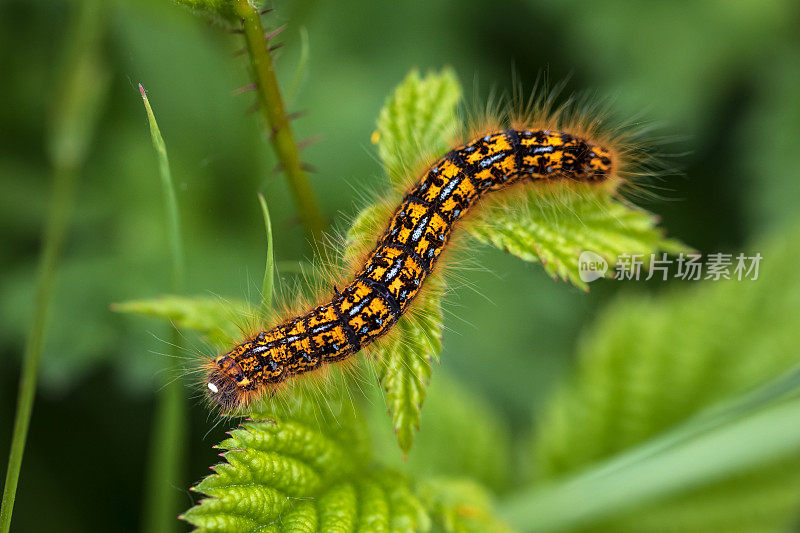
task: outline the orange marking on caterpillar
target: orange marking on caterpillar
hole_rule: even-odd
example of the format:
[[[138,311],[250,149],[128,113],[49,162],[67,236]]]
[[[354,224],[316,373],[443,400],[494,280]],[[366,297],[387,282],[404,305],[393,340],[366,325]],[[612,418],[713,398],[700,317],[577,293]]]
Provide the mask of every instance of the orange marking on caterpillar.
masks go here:
[[[455,226],[485,194],[525,181],[546,182],[564,180],[588,183],[603,183],[614,175],[614,161],[610,150],[586,139],[560,131],[507,129],[485,135],[448,153],[430,167],[406,194],[354,280],[335,294],[332,299],[267,331],[263,331],[211,362],[207,382],[209,397],[225,411],[234,411],[261,391],[270,391],[290,378],[316,369],[324,364],[345,360],[387,333],[412,303],[449,241]]]

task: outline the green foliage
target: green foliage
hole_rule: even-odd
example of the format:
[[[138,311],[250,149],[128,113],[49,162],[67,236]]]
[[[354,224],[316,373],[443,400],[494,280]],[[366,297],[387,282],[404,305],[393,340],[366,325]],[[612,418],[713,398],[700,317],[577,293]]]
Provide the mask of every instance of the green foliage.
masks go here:
[[[423,78],[413,69],[387,100],[379,116],[375,137],[379,155],[389,179],[395,184],[407,183],[409,172],[417,171],[422,164],[447,150],[452,136],[457,130],[456,109],[461,97],[461,88],[453,72],[447,69],[439,73],[429,73]],[[411,448],[415,432],[420,428],[421,412],[431,374],[431,362],[437,361],[441,348],[442,317],[441,304],[441,282],[434,278],[427,281],[425,290],[417,299],[413,312],[408,313],[399,320],[390,339],[382,342],[373,351],[377,366],[378,378],[386,393],[386,402],[392,417],[392,426],[402,453],[407,456]],[[355,220],[348,234],[348,242],[351,248],[356,248],[374,238],[376,231],[380,231],[376,224],[383,214],[380,206],[374,205],[363,210]]]
[[[531,191],[519,204],[489,211],[468,228],[470,233],[478,240],[508,252],[526,261],[541,262],[546,272],[555,278],[560,277],[586,290],[588,286],[579,278],[578,259],[582,251],[592,251],[603,257],[611,267],[605,276],[613,276],[613,266],[621,254],[641,254],[646,258],[653,253],[660,250],[672,253],[687,251],[687,247],[675,240],[665,238],[663,230],[656,227],[656,216],[613,198],[609,192],[590,186],[579,187],[573,185],[574,190],[553,194],[543,194],[539,191]]]
[[[503,416],[482,398],[480,392],[466,387],[449,376],[446,368],[442,368],[433,379],[435,383],[427,392],[426,397],[424,423],[414,441],[414,452],[406,457],[404,463],[408,471],[418,476],[466,476],[495,491],[500,491],[507,488],[510,476],[511,452],[510,435]],[[394,438],[388,427],[393,421],[387,420],[384,402],[377,396],[381,391],[376,391],[376,398],[369,397],[369,425],[377,454],[386,465],[399,464],[404,452],[398,449]]]
[[[33,319],[29,327],[22,362],[14,425],[0,506],[0,532],[7,533],[10,529],[17,488],[33,407],[57,273],[76,197],[76,185],[97,126],[97,119],[104,102],[110,78],[107,68],[99,53],[104,28],[102,4],[95,1],[85,1],[77,7],[70,26],[65,48],[67,52],[61,63],[62,75],[48,96],[58,104],[53,111],[47,142],[53,173],[50,201],[42,236],[42,247],[38,260],[36,291],[34,297],[26,296],[34,301]]]
[[[585,287],[578,274],[578,257],[583,250],[594,250],[611,263],[623,252],[648,254],[660,249],[675,251],[684,249],[679,243],[664,238],[652,215],[611,198],[611,192],[587,187],[585,191],[566,190],[559,196],[533,189],[527,196],[527,203],[491,211],[470,225],[470,231],[479,240],[493,245],[528,261],[541,261],[548,273],[568,279],[580,287]],[[386,101],[377,123],[377,148],[386,173],[394,184],[408,183],[409,174],[449,149],[458,127],[457,107],[462,91],[452,71],[446,69],[440,73],[430,73],[423,78],[414,69]],[[387,393],[387,398],[401,450],[407,454],[411,447],[414,431],[419,426],[426,385],[431,376],[430,360],[438,358],[442,325],[440,309],[440,289],[422,295],[416,307],[417,325],[405,316],[399,321],[394,342],[383,343],[378,350],[379,375]],[[347,237],[351,246],[363,243],[375,236],[376,220],[380,218],[380,207],[372,206],[361,211]]]
[[[474,533],[489,531],[506,531],[494,516],[488,495],[477,484],[464,480],[431,479],[415,484],[405,476],[373,463],[364,419],[341,391],[327,396],[323,405],[301,392],[283,400],[263,404],[252,420],[245,421],[219,445],[226,462],[213,467],[214,472],[191,490],[208,495],[181,517],[202,532],[298,531],[417,532],[432,531]]]
[[[236,22],[240,17],[236,8],[236,0],[174,0],[178,4],[188,8],[199,15],[227,22]],[[256,8],[260,6],[262,2],[251,0],[246,0],[249,4]]]
[[[387,174],[393,183],[406,184],[410,172],[420,171],[419,165],[440,156],[450,148],[450,143],[460,129],[457,119],[456,110],[462,96],[462,90],[454,72],[449,68],[439,73],[430,72],[423,79],[417,70],[412,70],[386,101],[378,119],[376,132],[378,152]]]
[[[536,470],[540,481],[556,480],[663,434],[705,408],[741,394],[797,365],[800,334],[794,315],[800,304],[800,282],[796,275],[796,250],[800,245],[800,226],[764,249],[760,278],[756,281],[723,281],[653,299],[626,299],[606,311],[591,333],[581,341],[579,368],[574,380],[562,387],[542,419],[535,444]],[[788,433],[759,438],[764,429],[749,431],[758,444],[740,438],[719,439],[713,449],[714,457],[728,457],[724,480],[699,486],[595,528],[604,531],[662,531],[668,526],[681,531],[768,531],[789,523],[796,515],[796,502],[800,494],[800,454],[779,460],[780,455],[762,467],[737,472],[734,457],[759,450],[762,458],[770,457],[763,447],[789,437]],[[777,410],[772,427],[781,419]]]
[[[613,265],[621,253],[648,255],[659,250],[674,253],[688,249],[675,240],[666,239],[657,224],[654,216],[627,203],[616,200],[608,189],[589,186],[576,187],[555,192],[532,186],[523,201],[484,211],[484,215],[468,226],[471,234],[480,241],[494,246],[527,261],[540,261],[551,276],[565,279],[582,288],[587,288],[578,275],[578,257],[583,250],[592,250]],[[451,146],[459,127],[456,112],[462,93],[459,83],[450,70],[429,74],[423,79],[414,69],[387,100],[378,120],[377,139],[378,151],[386,172],[394,183],[408,183],[409,172],[418,171],[420,165],[444,154]]]
[[[156,317],[170,321],[178,328],[196,331],[202,334],[215,346],[228,347],[241,335],[241,330],[235,325],[253,314],[246,302],[236,301],[226,301],[204,297],[190,297],[167,295],[158,298],[142,300],[137,300],[114,304],[111,309],[118,312]]]
[[[793,150],[800,140],[796,1],[711,3],[632,3],[620,0],[589,7],[574,2],[552,3],[545,19],[532,1],[493,8],[491,18],[504,28],[503,46],[475,46],[496,41],[496,24],[487,24],[483,10],[461,10],[456,25],[448,2],[369,3],[368,19],[395,23],[367,25],[336,3],[301,1],[277,4],[279,20],[290,25],[276,68],[279,78],[289,82],[299,48],[292,29],[307,26],[314,46],[310,80],[287,110],[309,109],[306,119],[294,122],[300,137],[322,134],[326,140],[302,154],[322,172],[311,181],[328,216],[350,207],[354,190],[341,180],[371,187],[375,163],[358,150],[366,138],[364,127],[383,99],[365,87],[392,87],[398,66],[412,58],[450,58],[470,86],[474,72],[482,85],[506,86],[510,52],[528,80],[548,64],[554,80],[573,70],[581,74],[570,86],[617,94],[614,105],[628,118],[641,111],[689,141],[688,154],[676,162],[688,175],[667,185],[672,201],[660,203],[674,231],[705,251],[731,247],[759,233],[766,222],[778,227],[797,214],[798,191]],[[166,236],[153,155],[132,85],[114,82],[94,141],[76,144],[80,131],[62,135],[63,146],[48,145],[49,153],[89,153],[48,326],[36,408],[38,424],[61,436],[45,446],[33,442],[25,458],[25,484],[37,489],[21,493],[14,525],[21,531],[123,529],[141,521],[136,478],[138,454],[120,454],[116,441],[140,447],[147,432],[135,431],[165,361],[148,353],[167,349],[152,337],[153,324],[108,312],[108,302],[153,296],[153,287],[167,287]],[[170,2],[101,2],[112,11],[98,27],[113,27],[97,50],[112,60],[99,70],[86,69],[76,96],[98,108],[95,92],[110,80],[135,75],[159,98],[159,120],[170,129],[170,153],[179,200],[191,208],[182,213],[191,268],[187,286],[195,293],[242,297],[245,275],[260,282],[261,233],[252,196],[256,188],[267,194],[278,240],[275,252],[279,269],[307,251],[290,197],[280,181],[266,176],[273,163],[254,127],[249,95],[232,97],[231,89],[249,83],[245,57],[230,57],[242,38],[210,30]],[[572,340],[577,330],[607,312],[603,300],[620,286],[599,281],[591,298],[545,279],[508,256],[482,253],[477,288],[499,306],[487,312],[477,291],[456,291],[444,368],[436,368],[425,398],[425,417],[404,464],[379,389],[374,402],[377,423],[368,419],[373,439],[385,438],[374,458],[419,475],[437,468],[474,477],[494,489],[497,469],[521,468],[493,438],[507,422],[519,436],[549,385],[572,366]],[[53,47],[63,29],[63,3],[10,0],[2,8],[0,39],[5,73],[2,130],[8,132],[0,162],[0,224],[4,237],[0,283],[0,340],[6,363],[1,389],[11,395],[17,385],[16,365],[30,320],[39,239],[50,190],[50,167],[43,159],[46,122],[56,127],[63,104],[53,71]],[[706,515],[751,508],[759,521],[772,505],[779,510],[798,500],[770,475],[791,482],[795,470],[779,465],[740,476],[692,512],[695,521],[712,529]],[[575,515],[624,487],[631,506],[636,489],[664,481],[648,468],[633,468],[623,482],[574,495],[567,510]],[[722,330],[692,326],[664,342],[682,348],[684,335],[702,335],[712,347],[742,319],[736,290],[726,291],[734,312]],[[786,421],[735,443],[758,457],[767,445],[794,430]],[[86,438],[81,426],[103,428],[89,460],[94,467],[69,474],[81,465],[58,459],[78,453]],[[645,529],[689,514],[661,504],[636,515]],[[697,382],[713,382],[726,366],[723,356],[704,370],[690,369]],[[584,464],[549,476],[552,483],[566,483]],[[655,398],[683,401],[657,392],[660,383],[651,377],[645,386]],[[204,465],[195,450],[186,454],[195,476]],[[762,372],[760,358],[772,350],[765,346],[750,359],[755,373]],[[795,322],[796,310],[783,309],[777,322]],[[693,476],[709,464],[702,461],[678,476]],[[655,294],[641,310],[649,313],[662,302]],[[92,119],[92,109],[75,109],[78,121]],[[599,466],[639,446],[592,461]],[[652,292],[658,283],[620,289]],[[80,417],[64,417],[64,407],[80,408]],[[195,448],[206,428],[193,424]],[[192,405],[191,421],[201,419],[203,407]],[[602,416],[628,416],[634,405]],[[732,443],[717,440],[723,460]],[[239,29],[239,20],[230,13],[225,25]],[[644,405],[649,416],[660,417],[660,409]],[[750,525],[740,512],[736,530]],[[225,3],[184,1],[197,7]],[[672,379],[681,369],[669,367],[665,375]],[[758,305],[770,315],[771,300]],[[666,433],[658,429],[643,445]],[[342,158],[342,146],[357,148]],[[451,368],[458,381],[447,380]]]
[[[144,510],[144,529],[154,533],[169,533],[176,530],[174,515],[180,506],[178,496],[168,488],[184,483],[181,477],[186,426],[186,399],[182,380],[173,379],[166,382],[159,392],[153,419],[152,440],[149,453],[147,486]],[[157,155],[167,229],[169,234],[169,245],[172,279],[171,291],[179,292],[183,290],[184,280],[183,246],[181,237],[179,208],[166,145],[144,87],[139,83],[140,93],[146,110],[152,143]],[[182,370],[179,353],[182,343],[178,330],[172,329],[169,350],[168,370],[179,374]]]
[[[296,397],[289,403],[276,402],[260,415],[264,419],[248,421],[229,433],[230,437],[219,445],[226,462],[214,467],[215,473],[204,479],[193,489],[208,496],[181,517],[204,532],[287,531],[425,531],[429,526],[429,517],[403,477],[390,471],[371,467],[365,427],[352,409],[329,397],[326,408],[319,408],[306,398]]]
[[[452,533],[482,532],[487,533],[511,533],[511,529],[493,514],[491,498],[483,488],[472,481],[467,479],[441,478],[432,478],[419,484],[418,491],[420,497],[428,508],[432,509],[435,519],[435,527],[437,531]]]
[[[361,449],[359,431],[350,431],[344,421],[358,418],[340,408],[334,419],[320,414],[318,395],[300,393],[260,403],[248,421],[220,446],[228,462],[195,488],[211,497],[189,511],[184,518],[204,530],[245,531],[263,527],[325,529],[329,520],[339,525],[388,524],[395,513],[408,529],[421,529],[431,520],[440,531],[502,531],[505,527],[493,519],[483,490],[467,482],[431,482],[419,485],[425,504],[412,495],[410,482],[371,465],[370,454]],[[619,252],[648,254],[658,249],[676,251],[684,248],[676,242],[664,239],[650,215],[613,199],[609,190],[569,189],[557,194],[532,190],[524,202],[491,211],[472,223],[471,232],[478,238],[530,261],[542,261],[550,275],[561,276],[580,286],[577,258],[581,250],[591,249],[613,262]],[[419,426],[431,369],[441,350],[441,280],[433,277],[411,311],[399,320],[392,335],[374,349],[375,373],[386,392],[386,402],[403,456],[408,454]],[[451,72],[421,78],[413,71],[388,101],[379,119],[377,145],[387,173],[396,184],[406,179],[408,172],[448,148],[456,123],[455,109],[461,92]],[[441,407],[437,424],[448,443],[437,440],[437,448],[451,451],[440,472],[450,475],[467,471],[494,485],[502,480],[477,466],[490,453],[502,464],[508,459],[508,447],[500,440],[489,438],[491,414],[480,410],[456,386]],[[230,325],[248,314],[244,303],[225,304],[208,299],[165,297],[160,299],[119,304],[116,310],[166,317],[180,327],[200,331],[217,344],[228,345],[236,333]],[[348,234],[348,251],[365,248],[381,220],[382,207],[373,204],[360,213]],[[483,451],[478,458],[453,443],[461,441]],[[325,391],[325,403],[330,405],[330,395],[342,394],[342,388]],[[342,442],[339,432],[345,430],[353,441]],[[466,429],[454,419],[474,420]],[[339,439],[339,449],[321,444]],[[295,437],[305,443],[300,454]],[[493,473],[502,472],[504,467],[494,464]],[[398,502],[387,494],[403,494]],[[463,408],[452,414],[453,403]],[[366,518],[361,510],[377,514]]]
[[[259,308],[259,318],[266,318],[272,309],[274,286],[274,257],[273,236],[271,220],[266,200],[261,193],[258,197],[262,212],[265,224],[266,240],[266,256],[264,277],[262,282],[261,301]]]
[[[492,513],[486,493],[475,482],[424,480],[416,485],[392,469],[375,465],[363,414],[347,399],[348,391],[343,387],[326,387],[323,398],[315,391],[300,387],[295,392],[260,402],[251,408],[250,419],[239,426],[218,446],[227,462],[214,467],[215,472],[192,489],[208,496],[181,517],[202,531],[233,533],[243,531],[331,531],[340,528],[355,531],[430,531],[463,532],[506,531]],[[476,407],[465,393],[444,383],[431,422],[449,430],[443,433],[452,436],[460,431],[460,446],[452,446],[447,458],[450,465],[437,471],[476,472],[480,477],[493,478],[486,470],[498,466],[483,455],[490,452],[501,462],[508,456],[497,452],[507,445],[495,445],[498,431],[487,412]],[[129,302],[115,306],[120,311],[160,317],[174,321],[178,327],[198,331],[229,345],[235,315],[244,312],[245,306],[200,298],[181,298],[170,296],[158,299]],[[388,403],[396,396],[400,412],[414,412],[413,408],[402,404],[420,393],[388,374],[390,364],[404,364],[395,354],[387,354],[386,379],[398,383],[395,395],[387,394]],[[467,421],[467,427],[459,426],[447,404],[456,397],[464,411],[457,420]],[[407,327],[424,328],[423,323],[408,319]],[[426,449],[442,451],[441,442],[437,440]],[[435,453],[421,459],[438,463]],[[414,338],[426,338],[424,333],[416,332]],[[417,467],[418,474],[430,469]]]
[[[390,341],[381,344],[374,352],[379,366],[378,375],[379,381],[386,390],[386,401],[392,414],[393,424],[400,447],[404,454],[408,454],[411,448],[415,430],[419,429],[422,408],[431,374],[431,363],[438,358],[441,348],[441,336],[442,320],[439,297],[427,296],[419,303],[415,315],[398,322],[396,331]]]
[[[181,239],[179,211],[171,169],[165,143],[145,90],[143,86],[138,84],[147,115],[152,142],[158,158],[160,178],[164,200],[165,211],[167,218],[170,237],[170,253],[172,265],[172,275],[173,279],[172,290],[177,292],[182,290],[184,274],[183,249]]]
[[[431,376],[431,362],[437,361],[441,348],[442,317],[441,308],[441,281],[433,277],[426,282],[426,287],[415,303],[413,310],[399,319],[389,338],[383,340],[370,350],[376,365],[377,378],[386,391],[386,401],[393,420],[393,428],[397,436],[398,443],[403,453],[408,454],[412,445],[415,431],[419,429],[422,406],[425,400],[427,386]],[[375,236],[375,220],[379,218],[380,207],[371,206],[362,211],[353,223],[347,239],[351,249]]]

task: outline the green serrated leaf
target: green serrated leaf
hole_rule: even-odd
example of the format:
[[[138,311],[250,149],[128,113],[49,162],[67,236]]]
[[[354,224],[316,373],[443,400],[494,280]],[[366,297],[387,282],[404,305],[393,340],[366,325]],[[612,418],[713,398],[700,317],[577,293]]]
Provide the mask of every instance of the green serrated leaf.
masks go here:
[[[417,298],[412,310],[399,319],[393,330],[392,337],[378,344],[372,351],[378,366],[377,375],[386,392],[386,401],[393,420],[393,426],[400,447],[405,456],[410,451],[416,430],[420,427],[421,409],[425,399],[427,385],[431,376],[431,362],[437,361],[442,348],[441,339],[443,324],[441,304],[442,281],[432,276],[426,282],[425,292]],[[348,250],[359,249],[358,244],[374,237],[375,221],[379,219],[380,206],[370,206],[362,211],[356,218],[347,236]]]
[[[613,266],[620,254],[642,254],[646,257],[660,250],[672,253],[689,250],[677,241],[665,238],[662,230],[657,228],[656,218],[649,213],[614,199],[611,190],[577,186],[556,194],[531,189],[521,202],[488,212],[467,226],[474,237],[528,261],[541,262],[548,274],[568,280],[585,290],[588,286],[579,278],[578,257],[583,250],[597,253]],[[440,156],[451,148],[450,144],[459,126],[456,109],[461,97],[461,86],[450,69],[421,78],[418,71],[412,70],[387,101],[380,115],[376,135],[379,155],[390,178],[395,183],[403,183],[409,172],[416,171],[420,164]]]
[[[446,152],[452,139],[459,128],[456,110],[461,98],[461,88],[452,69],[445,69],[438,73],[431,72],[422,78],[417,70],[412,70],[387,100],[379,116],[375,137],[379,154],[390,180],[396,184],[401,183],[423,163]],[[419,297],[413,312],[407,314],[399,320],[391,342],[384,343],[376,349],[376,357],[379,362],[378,376],[386,392],[386,399],[392,418],[399,445],[405,456],[411,450],[415,431],[419,428],[422,407],[431,373],[431,362],[438,359],[441,348],[442,318],[440,304],[441,282],[429,278],[425,283],[429,291]],[[365,239],[374,238],[378,207],[364,209],[356,219],[349,233],[349,243],[363,243]]]
[[[156,317],[172,322],[178,328],[196,331],[206,336],[213,344],[221,346],[230,346],[241,334],[240,326],[253,315],[249,305],[241,301],[226,301],[203,297],[187,297],[171,295],[167,295],[152,299],[128,301],[112,305],[112,311]]]
[[[273,405],[269,419],[247,421],[231,432],[229,437],[219,445],[226,462],[214,467],[215,473],[201,481],[194,489],[208,496],[181,517],[202,532],[303,531],[415,532],[429,530],[429,518],[417,497],[412,494],[405,478],[393,472],[371,468],[365,429],[359,417],[343,402],[332,401],[340,408],[330,411],[315,404],[301,401]]]
[[[609,191],[588,186],[578,187],[573,185],[571,189],[555,194],[543,194],[539,191],[530,191],[524,199],[516,205],[490,211],[469,226],[470,233],[479,241],[493,245],[526,261],[541,262],[547,273],[553,277],[568,280],[580,288],[587,289],[587,284],[581,280],[579,273],[579,256],[584,251],[592,251],[604,258],[610,266],[607,276],[611,276],[619,256],[625,254],[642,254],[645,259],[659,250],[671,253],[688,252],[689,248],[675,240],[665,238],[663,230],[657,227],[657,219],[654,215],[613,198]]]
[[[386,392],[386,401],[392,416],[394,430],[400,447],[404,454],[408,454],[412,445],[415,431],[419,429],[421,416],[421,409],[426,396],[426,388],[431,376],[431,363],[438,358],[441,348],[442,319],[440,305],[440,300],[438,291],[433,294],[420,296],[415,311],[416,315],[405,314],[395,326],[396,330],[392,339],[375,349],[376,358],[379,362],[378,378]],[[429,284],[435,281],[429,280]]]
[[[422,78],[417,70],[412,70],[387,100],[380,114],[375,135],[379,155],[390,179],[395,183],[403,183],[410,172],[417,171],[419,166],[432,158],[440,156],[450,148],[449,144],[459,128],[456,110],[462,96],[461,87],[452,69],[445,69],[438,73],[432,71]]]
[[[522,202],[490,211],[470,224],[470,231],[479,240],[503,249],[528,261],[541,261],[549,274],[568,279],[582,288],[587,286],[579,277],[579,255],[586,250],[595,252],[613,265],[620,254],[642,254],[646,256],[660,249],[673,252],[686,250],[680,243],[665,238],[651,215],[612,198],[613,192],[607,188],[575,186],[557,193],[531,190]],[[461,89],[451,70],[429,74],[423,79],[414,69],[388,99],[380,115],[376,137],[380,157],[391,180],[399,184],[418,164],[445,153],[457,128],[456,108],[461,96]],[[419,426],[421,405],[425,398],[425,388],[431,374],[430,360],[439,357],[442,322],[439,297],[436,290],[432,295],[420,297],[415,322],[404,316],[395,327],[394,342],[386,342],[378,348],[379,377],[386,390],[389,408],[401,450],[407,454],[411,447],[415,429]],[[376,234],[376,221],[381,219],[380,206],[371,206],[362,211],[356,219],[348,235],[350,250],[363,249]]]

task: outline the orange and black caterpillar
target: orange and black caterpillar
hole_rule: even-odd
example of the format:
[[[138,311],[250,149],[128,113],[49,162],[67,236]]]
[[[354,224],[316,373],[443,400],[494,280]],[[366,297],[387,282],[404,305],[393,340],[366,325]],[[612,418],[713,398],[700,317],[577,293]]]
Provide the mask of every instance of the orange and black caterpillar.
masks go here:
[[[394,212],[387,227],[352,282],[334,295],[332,299],[269,330],[261,332],[210,363],[207,385],[210,399],[225,411],[234,411],[249,395],[326,364],[341,361],[353,355],[389,331],[413,301],[449,241],[455,225],[486,194],[525,180],[543,182],[566,180],[588,183],[603,183],[613,175],[615,162],[610,149],[562,131],[506,129],[486,135],[451,151],[431,166],[405,196]]]

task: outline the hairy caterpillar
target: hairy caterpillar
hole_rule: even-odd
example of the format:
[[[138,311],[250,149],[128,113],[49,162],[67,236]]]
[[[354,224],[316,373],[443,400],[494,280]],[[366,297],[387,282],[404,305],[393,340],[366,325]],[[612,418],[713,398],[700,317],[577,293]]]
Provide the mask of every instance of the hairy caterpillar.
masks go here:
[[[563,180],[594,184],[605,182],[615,175],[618,163],[612,149],[568,132],[544,129],[506,129],[483,135],[469,143],[450,151],[430,167],[405,195],[371,253],[352,281],[328,301],[269,330],[263,331],[208,363],[207,387],[210,399],[227,412],[234,410],[260,391],[326,364],[345,360],[387,333],[409,307],[450,240],[455,225],[487,194],[523,181],[545,183]]]

